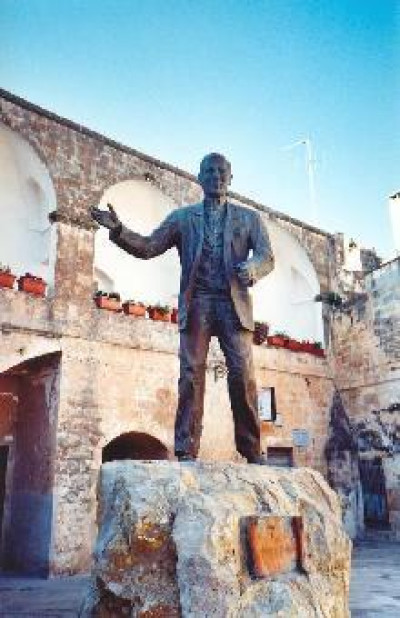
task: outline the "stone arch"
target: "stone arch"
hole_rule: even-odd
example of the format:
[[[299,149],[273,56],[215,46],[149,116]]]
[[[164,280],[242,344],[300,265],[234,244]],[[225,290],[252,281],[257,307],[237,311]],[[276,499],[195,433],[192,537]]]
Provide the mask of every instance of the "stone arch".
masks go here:
[[[297,339],[323,340],[323,331],[322,312],[320,303],[315,303],[314,298],[320,291],[318,276],[308,254],[296,238],[277,223],[269,221],[267,225],[275,258],[275,268],[267,277],[259,282],[253,291],[254,311],[256,319],[268,322],[273,330],[285,331]]]
[[[131,459],[132,460],[164,460],[172,458],[167,447],[159,440],[152,435],[142,432],[133,432],[124,433],[118,436],[106,444],[102,450],[102,461],[103,463],[115,460]]]
[[[61,355],[60,343],[56,340],[46,339],[39,342],[31,341],[27,342],[26,338],[17,336],[14,341],[14,345],[10,346],[10,350],[5,350],[4,356],[0,353],[0,375],[3,373],[9,373],[15,370],[19,367],[24,367],[29,363],[44,358]]]
[[[2,225],[0,229],[0,261],[9,265],[17,275],[29,271],[44,278],[51,287],[54,279],[55,244],[55,234],[47,216],[56,206],[56,194],[50,172],[35,148],[23,137],[0,121],[0,182],[2,189],[0,196],[0,209],[2,213]]]
[[[59,398],[60,366],[61,353],[53,353],[25,361],[0,374],[0,444],[8,450],[5,465],[5,488],[3,506],[3,522],[0,538],[0,560],[3,568],[19,572],[47,575],[50,567],[53,517],[53,502],[57,422]]]
[[[149,303],[160,302],[176,305],[179,285],[179,260],[176,252],[170,251],[163,255],[148,261],[140,260],[123,252],[109,241],[107,230],[101,229],[96,232],[95,245],[94,276],[99,286],[101,280],[100,276],[96,278],[96,271],[102,273],[107,277],[113,291],[119,292],[124,299],[132,298]],[[154,184],[143,179],[137,178],[120,182],[108,188],[104,193],[100,201],[100,206],[105,208],[108,202],[112,203],[123,223],[129,228],[143,234],[149,234],[172,211],[176,204]]]
[[[22,126],[14,122],[13,119],[5,114],[3,114],[0,119],[0,126],[3,126],[19,136],[23,141],[27,143],[34,152],[40,161],[48,170],[52,183],[55,184],[52,172],[51,171],[47,157],[46,157],[40,142],[40,133],[38,134],[32,131],[32,126],[28,125]]]

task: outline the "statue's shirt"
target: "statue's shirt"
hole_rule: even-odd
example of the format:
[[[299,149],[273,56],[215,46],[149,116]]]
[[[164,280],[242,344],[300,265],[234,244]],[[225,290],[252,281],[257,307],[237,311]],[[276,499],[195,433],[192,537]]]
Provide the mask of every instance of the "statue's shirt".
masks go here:
[[[226,204],[216,207],[210,207],[204,204],[204,242],[195,284],[195,293],[229,296],[230,290],[225,270],[224,257],[224,231],[226,216]]]

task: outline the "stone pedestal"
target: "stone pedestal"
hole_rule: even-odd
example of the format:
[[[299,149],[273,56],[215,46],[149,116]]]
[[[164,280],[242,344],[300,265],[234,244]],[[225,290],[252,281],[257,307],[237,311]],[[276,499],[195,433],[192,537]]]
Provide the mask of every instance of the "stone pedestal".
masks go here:
[[[95,552],[92,582],[80,614],[81,618],[95,617],[184,618],[259,618],[268,616],[278,618],[347,618],[351,543],[342,527],[338,498],[318,473],[310,469],[288,469],[224,463],[183,463],[122,461],[102,465],[99,486],[99,532]]]

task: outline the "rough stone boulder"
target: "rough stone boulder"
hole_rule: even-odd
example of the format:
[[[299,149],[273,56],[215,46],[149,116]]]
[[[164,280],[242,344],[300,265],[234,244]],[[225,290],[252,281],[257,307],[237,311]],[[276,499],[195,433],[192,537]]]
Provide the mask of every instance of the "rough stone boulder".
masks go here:
[[[257,618],[261,617],[290,618],[348,618],[348,594],[351,544],[342,527],[338,498],[318,473],[310,469],[290,469],[222,463],[186,463],[122,461],[102,465],[99,486],[99,531],[95,551],[91,585],[81,610],[80,618],[99,617],[172,618],[176,617]]]

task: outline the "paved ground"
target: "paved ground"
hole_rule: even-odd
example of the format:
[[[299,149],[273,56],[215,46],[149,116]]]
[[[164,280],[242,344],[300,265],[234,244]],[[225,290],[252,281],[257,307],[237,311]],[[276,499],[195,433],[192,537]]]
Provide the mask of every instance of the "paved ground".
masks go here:
[[[55,578],[47,580],[35,578],[1,576],[0,581],[0,618],[77,618],[79,607],[89,577],[77,576],[65,578]]]
[[[400,543],[386,540],[374,541],[370,540],[355,544],[353,553],[352,577],[350,591],[350,604],[352,618],[400,618]]]
[[[371,540],[359,543],[354,547],[350,605],[352,618],[400,618],[400,544],[382,540],[376,541]],[[45,580],[30,578],[21,578],[2,576],[0,580],[0,618],[77,618],[79,606],[88,580],[87,577],[77,576],[68,578]]]

